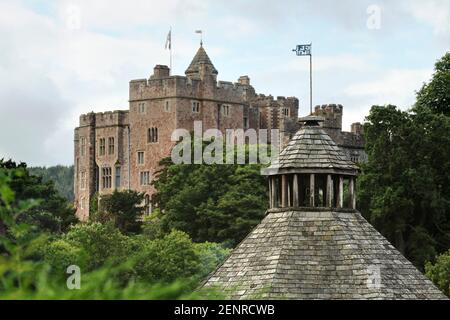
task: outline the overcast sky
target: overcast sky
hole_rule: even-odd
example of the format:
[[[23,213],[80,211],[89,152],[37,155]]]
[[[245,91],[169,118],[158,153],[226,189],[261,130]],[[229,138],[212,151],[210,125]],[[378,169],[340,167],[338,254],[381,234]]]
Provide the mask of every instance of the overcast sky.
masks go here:
[[[169,53],[163,49],[170,25],[173,30],[174,73],[182,75],[200,44],[196,29],[203,29],[206,50],[219,72],[219,80],[235,81],[242,75],[249,75],[257,93],[298,97],[300,101],[300,115],[306,115],[309,106],[308,58],[297,57],[292,51],[296,44],[313,42],[314,76],[314,104],[338,103],[344,105],[344,129],[348,130],[352,122],[363,121],[372,104],[395,104],[406,110],[414,103],[415,93],[432,74],[434,62],[450,49],[450,0],[399,0],[395,1],[333,0],[312,1],[178,0],[151,1],[147,0],[78,0],[66,1],[22,0],[0,0],[0,156],[26,162],[30,165],[73,164],[73,130],[77,125],[80,114],[93,111],[128,109],[128,80],[149,77],[155,64],[169,64]]]

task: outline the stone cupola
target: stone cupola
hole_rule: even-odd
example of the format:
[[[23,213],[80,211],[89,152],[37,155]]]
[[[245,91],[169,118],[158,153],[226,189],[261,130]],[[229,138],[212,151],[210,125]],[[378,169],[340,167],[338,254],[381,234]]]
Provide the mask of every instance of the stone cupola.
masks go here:
[[[264,173],[269,176],[271,209],[267,210],[265,217],[232,252],[230,256],[203,282],[202,287],[218,289],[231,299],[418,299],[445,299],[446,297],[398,251],[355,210],[355,178],[359,169],[346,156],[318,124],[324,119],[312,116],[301,119],[304,124],[272,165]]]
[[[280,154],[278,159],[273,162],[271,166],[265,169],[265,174],[269,176],[270,208],[311,207],[356,209],[355,179],[358,173],[358,167],[348,159],[344,153],[321,127],[319,123],[324,121],[322,117],[312,116],[299,119],[304,124]],[[347,197],[343,198],[345,193]]]

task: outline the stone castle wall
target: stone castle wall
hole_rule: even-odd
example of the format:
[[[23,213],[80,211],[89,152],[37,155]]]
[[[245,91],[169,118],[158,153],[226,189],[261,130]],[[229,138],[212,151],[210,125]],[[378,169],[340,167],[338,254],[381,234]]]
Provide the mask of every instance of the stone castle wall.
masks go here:
[[[94,195],[98,193],[100,197],[113,191],[130,189],[145,193],[150,198],[155,191],[151,185],[142,183],[142,175],[148,173],[152,180],[162,159],[170,155],[174,142],[170,141],[173,131],[180,128],[193,131],[195,121],[201,121],[204,129],[219,129],[225,134],[226,129],[280,129],[282,142],[287,143],[299,127],[297,122],[299,105],[299,100],[294,97],[276,97],[256,94],[248,76],[243,76],[235,83],[224,81],[217,81],[217,73],[202,48],[192,62],[197,68],[186,70],[186,76],[171,76],[168,66],[157,65],[149,79],[132,80],[129,84],[129,110],[99,113],[89,113],[80,117],[80,125],[75,130],[74,140],[75,170],[74,184],[77,214],[80,219],[85,220],[89,217],[89,206]],[[342,128],[342,107],[325,107],[315,110],[325,116],[330,130],[335,132],[335,138],[347,143],[354,138],[354,134],[340,133]],[[103,173],[105,168],[111,170],[111,182],[108,188],[103,187]],[[157,128],[157,141],[149,141],[148,133],[151,128]],[[114,138],[114,152],[109,153],[108,138]],[[105,154],[100,155],[101,139],[105,139]],[[143,161],[139,163],[138,154],[144,154]],[[362,129],[356,125],[351,129],[356,132]],[[193,103],[198,103],[198,109],[193,110]],[[81,151],[84,138],[84,153]],[[85,180],[83,188],[81,182]]]

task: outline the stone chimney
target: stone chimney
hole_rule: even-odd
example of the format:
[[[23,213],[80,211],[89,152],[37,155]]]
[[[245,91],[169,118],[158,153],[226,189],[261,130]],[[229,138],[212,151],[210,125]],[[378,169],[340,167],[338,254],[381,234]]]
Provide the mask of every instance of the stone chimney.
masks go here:
[[[245,76],[241,76],[238,80],[238,83],[242,85],[246,85],[249,86],[250,84],[250,79],[246,74]]]
[[[154,72],[150,79],[158,79],[168,77],[170,76],[170,69],[168,66],[164,65],[156,65],[154,68]]]
[[[358,122],[356,123],[351,124],[351,132],[358,135],[362,135],[364,133],[363,126],[361,123]]]

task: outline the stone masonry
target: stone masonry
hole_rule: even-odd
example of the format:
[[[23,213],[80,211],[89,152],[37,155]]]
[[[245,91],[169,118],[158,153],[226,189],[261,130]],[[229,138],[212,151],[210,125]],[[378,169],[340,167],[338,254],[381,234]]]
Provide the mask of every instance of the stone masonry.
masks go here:
[[[145,206],[148,215],[151,211],[151,195],[155,192],[150,183],[161,159],[168,156],[174,144],[171,140],[171,133],[179,127],[190,131],[194,130],[194,121],[202,121],[204,131],[208,129],[218,129],[225,133],[226,129],[281,129],[283,142],[287,142],[298,129],[298,120],[299,100],[294,97],[274,97],[270,95],[257,94],[251,85],[249,76],[241,76],[236,83],[216,80],[218,73],[202,45],[183,76],[170,75],[170,69],[163,65],[157,65],[149,79],[131,80],[129,86],[129,110],[125,110],[81,115],[79,126],[75,129],[74,140],[74,159],[75,167],[74,187],[77,216],[82,220],[88,219],[90,204],[95,194],[101,195],[108,194],[116,190],[135,190],[146,194]],[[363,160],[364,156],[362,135],[355,123],[355,131],[351,133],[342,133],[342,106],[331,105],[315,110],[328,119],[336,119],[336,123],[330,124],[331,135],[342,148],[352,151],[347,154],[354,160]]]

